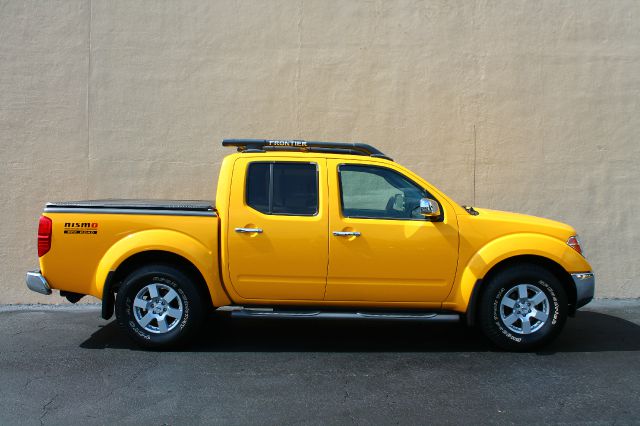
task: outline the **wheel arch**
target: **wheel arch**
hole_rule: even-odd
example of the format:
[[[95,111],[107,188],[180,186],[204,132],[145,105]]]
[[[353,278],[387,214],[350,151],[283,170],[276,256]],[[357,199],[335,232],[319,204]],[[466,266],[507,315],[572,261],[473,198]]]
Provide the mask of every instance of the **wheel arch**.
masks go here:
[[[570,315],[575,314],[575,307],[577,296],[575,284],[570,274],[558,263],[553,260],[543,256],[537,255],[519,255],[507,258],[497,263],[491,268],[487,272],[483,277],[477,280],[473,288],[470,299],[466,315],[466,320],[468,325],[472,326],[477,322],[478,305],[484,288],[483,283],[491,280],[493,276],[502,271],[517,266],[515,265],[531,264],[543,267],[552,273],[560,282],[566,292]]]

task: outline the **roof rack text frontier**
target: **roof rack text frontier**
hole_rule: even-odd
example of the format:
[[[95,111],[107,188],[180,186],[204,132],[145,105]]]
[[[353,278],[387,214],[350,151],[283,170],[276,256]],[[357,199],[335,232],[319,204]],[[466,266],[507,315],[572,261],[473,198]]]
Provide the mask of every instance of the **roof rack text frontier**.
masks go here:
[[[360,143],[330,142],[295,140],[281,140],[259,139],[223,139],[222,146],[235,146],[239,152],[290,151],[315,152],[357,155],[361,155],[387,159],[393,161],[392,159],[371,145]]]

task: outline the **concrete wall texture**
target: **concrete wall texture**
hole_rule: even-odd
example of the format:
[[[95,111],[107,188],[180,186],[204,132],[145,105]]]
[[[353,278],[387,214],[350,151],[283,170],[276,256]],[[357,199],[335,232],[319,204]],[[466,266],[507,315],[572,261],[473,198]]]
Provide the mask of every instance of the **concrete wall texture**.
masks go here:
[[[213,198],[219,165],[226,152],[219,144],[223,137],[258,137],[369,142],[426,178],[461,203],[544,216],[569,223],[578,228],[598,277],[597,297],[639,297],[637,250],[640,230],[640,1],[351,1],[335,0],[141,1],[120,0],[0,1],[0,234],[0,303],[61,302],[59,297],[41,297],[28,291],[23,283],[23,272],[37,265],[35,232],[37,218],[45,201],[110,197]]]

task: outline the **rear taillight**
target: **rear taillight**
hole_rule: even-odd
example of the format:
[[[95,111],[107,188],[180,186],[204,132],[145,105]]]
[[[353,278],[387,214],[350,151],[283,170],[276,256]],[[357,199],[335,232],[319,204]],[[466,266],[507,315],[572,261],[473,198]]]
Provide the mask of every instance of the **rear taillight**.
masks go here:
[[[571,236],[567,241],[567,245],[568,245],[580,254],[582,255],[583,254],[580,242],[577,236]]]
[[[49,251],[51,247],[52,223],[51,219],[45,216],[41,216],[39,221],[38,234],[38,256],[41,257]]]

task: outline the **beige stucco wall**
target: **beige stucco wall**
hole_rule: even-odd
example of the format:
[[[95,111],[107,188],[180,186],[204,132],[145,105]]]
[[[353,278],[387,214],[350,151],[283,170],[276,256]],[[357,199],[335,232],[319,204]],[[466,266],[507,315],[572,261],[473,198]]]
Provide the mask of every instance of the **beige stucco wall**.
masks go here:
[[[46,200],[115,197],[213,198],[220,159],[227,153],[220,145],[222,137],[261,137],[361,141],[372,144],[425,177],[461,203],[534,214],[566,221],[579,229],[598,276],[598,297],[640,297],[638,258],[640,226],[640,3],[636,1],[330,1],[326,0],[230,1],[6,1],[0,2],[0,303],[59,302],[59,297],[41,297],[25,289],[22,273],[36,265],[35,242],[36,220]]]

